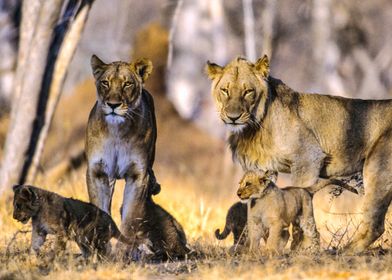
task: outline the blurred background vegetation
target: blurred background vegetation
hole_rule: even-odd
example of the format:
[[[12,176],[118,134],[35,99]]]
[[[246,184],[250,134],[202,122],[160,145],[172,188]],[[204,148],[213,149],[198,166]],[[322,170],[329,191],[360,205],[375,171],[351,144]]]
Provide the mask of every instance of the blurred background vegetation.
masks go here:
[[[231,155],[225,144],[225,133],[210,95],[210,83],[204,73],[204,67],[207,60],[223,65],[240,54],[253,61],[265,53],[271,57],[271,76],[279,78],[297,91],[324,93],[360,98],[390,98],[392,94],[392,0],[150,0],[146,1],[126,0],[0,0],[0,156],[1,162],[0,193],[10,193],[10,186],[17,182],[33,183],[66,196],[88,200],[85,184],[84,139],[88,115],[95,101],[95,87],[89,63],[92,54],[96,54],[106,62],[121,60],[128,61],[140,57],[151,58],[155,69],[145,85],[155,99],[158,128],[155,174],[162,185],[162,192],[154,198],[175,216],[183,226],[192,246],[201,246],[219,260],[223,257],[207,242],[217,242],[212,235],[215,228],[223,226],[227,208],[237,199],[235,192],[241,171],[232,164]],[[327,189],[315,194],[314,203],[317,223],[321,232],[324,248],[339,246],[349,238],[347,227],[355,228],[356,218],[360,216],[360,196],[345,192],[338,198],[332,200]],[[3,196],[0,203],[1,253],[7,250],[16,230],[23,227],[12,219],[12,206],[8,196]],[[123,184],[116,185],[112,214],[118,224]],[[386,219],[387,232],[378,244],[390,246],[391,223]],[[12,250],[18,253],[23,248],[28,248],[28,238],[24,238],[22,243],[17,243]],[[14,262],[15,271],[26,270],[26,260]],[[279,186],[290,184],[290,178],[280,176]],[[225,258],[221,269],[215,275],[228,270]],[[348,269],[360,274],[349,260]],[[340,265],[333,265],[330,269],[341,271]],[[111,278],[119,270],[108,270]],[[211,269],[208,265],[204,270],[209,274]],[[229,246],[232,241],[226,240],[224,244]]]
[[[32,19],[37,12],[27,10],[43,4],[39,1],[1,0],[0,5],[0,138],[2,165],[2,189],[17,181],[35,182],[38,177],[50,178],[49,183],[60,183],[72,170],[83,170],[84,133],[89,112],[95,101],[95,90],[89,62],[91,55],[95,53],[107,62],[147,57],[153,61],[154,71],[146,86],[155,98],[158,126],[157,160],[156,165],[158,178],[182,178],[207,193],[225,189],[232,198],[239,174],[233,166],[224,142],[225,134],[210,95],[210,83],[204,73],[205,61],[210,60],[223,65],[240,54],[254,61],[265,52],[271,58],[271,75],[279,78],[298,91],[326,93],[358,98],[389,98],[392,94],[392,2],[388,0],[363,1],[351,0],[153,0],[146,1],[104,0],[87,1],[81,0],[56,0],[51,4],[60,7],[46,32],[52,34],[42,61],[33,60],[34,56],[22,63],[23,31],[33,26]],[[62,61],[61,51],[66,42],[74,42],[76,49],[70,55],[64,82],[59,83],[59,94],[51,101],[51,92],[45,96],[43,89],[48,79],[45,75],[49,66]],[[34,81],[42,86],[34,93],[28,87],[23,94],[16,94],[21,81],[18,77],[18,67],[27,72],[25,80],[35,74],[36,63],[46,65],[45,72]],[[80,24],[80,39],[65,38],[57,51],[53,51],[56,42],[53,38],[59,34],[67,36],[86,5],[85,23]],[[51,126],[40,147],[34,125],[38,123]],[[17,115],[24,126],[29,123],[24,135],[9,133],[18,126]],[[19,158],[21,165],[10,168],[10,162]],[[53,108],[54,118],[47,117],[48,108]],[[27,139],[23,144],[14,139]],[[45,14],[39,14],[39,18],[45,18]],[[32,164],[34,172],[28,170]]]

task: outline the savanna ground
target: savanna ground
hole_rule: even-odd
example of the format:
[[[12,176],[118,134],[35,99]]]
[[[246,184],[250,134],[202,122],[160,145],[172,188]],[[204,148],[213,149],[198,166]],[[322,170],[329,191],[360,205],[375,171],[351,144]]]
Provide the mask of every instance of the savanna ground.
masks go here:
[[[0,279],[36,279],[40,278],[55,279],[157,279],[178,277],[182,279],[242,279],[261,278],[292,279],[309,278],[313,279],[358,278],[363,279],[392,278],[391,227],[387,219],[385,233],[369,251],[360,256],[349,256],[329,253],[336,247],[341,247],[350,239],[358,223],[361,197],[345,192],[338,198],[333,198],[326,189],[315,195],[314,202],[317,225],[321,233],[322,251],[317,255],[291,254],[269,258],[265,256],[230,256],[228,251],[232,243],[232,236],[223,241],[216,240],[213,234],[216,228],[223,229],[227,209],[237,200],[235,192],[240,174],[228,165],[226,149],[224,142],[208,136],[192,124],[180,119],[171,105],[162,94],[164,87],[160,78],[164,75],[164,60],[158,60],[167,49],[156,47],[146,53],[142,51],[133,55],[153,57],[155,71],[148,86],[155,98],[158,128],[158,135],[155,173],[162,186],[162,192],[155,197],[155,201],[169,211],[183,225],[190,247],[196,252],[198,257],[180,262],[156,264],[142,264],[138,263],[124,264],[110,262],[83,264],[73,257],[79,252],[75,244],[69,242],[66,256],[54,262],[46,262],[29,254],[31,224],[23,225],[12,219],[12,199],[11,192],[0,200]],[[87,201],[88,197],[85,182],[85,164],[70,164],[69,158],[79,158],[83,150],[84,131],[88,113],[95,99],[93,82],[89,80],[75,88],[75,94],[64,97],[56,114],[43,158],[42,172],[37,180],[36,185],[61,194]],[[124,183],[119,181],[116,186],[112,210],[116,223],[120,224],[119,211]],[[152,30],[139,37],[144,46],[137,48],[138,40],[135,49],[146,51],[145,42],[151,37],[166,45],[167,36],[159,37],[163,30]],[[0,119],[0,143],[2,147],[7,126],[7,117]],[[46,248],[49,252],[52,241],[49,237]],[[288,179],[279,181],[280,186],[287,185]]]

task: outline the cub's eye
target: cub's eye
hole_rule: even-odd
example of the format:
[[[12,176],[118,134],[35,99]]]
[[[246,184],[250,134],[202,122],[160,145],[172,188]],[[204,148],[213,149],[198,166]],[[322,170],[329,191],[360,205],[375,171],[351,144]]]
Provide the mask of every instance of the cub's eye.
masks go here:
[[[102,86],[107,87],[109,87],[109,82],[107,80],[103,80],[100,82]]]
[[[123,88],[127,88],[133,86],[133,84],[131,82],[127,81],[123,83]]]
[[[247,187],[251,186],[251,183],[250,182],[246,182],[245,186]]]
[[[224,88],[221,88],[220,90],[223,96],[227,97],[225,98],[229,97],[229,93],[228,89]]]
[[[252,97],[255,91],[254,89],[248,89],[244,91],[243,95],[246,97]]]

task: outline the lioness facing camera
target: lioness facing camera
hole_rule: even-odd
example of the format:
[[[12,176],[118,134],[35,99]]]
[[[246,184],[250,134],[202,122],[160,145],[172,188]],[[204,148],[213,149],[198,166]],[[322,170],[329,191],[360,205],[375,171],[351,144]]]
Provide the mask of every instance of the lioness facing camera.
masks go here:
[[[376,240],[384,231],[385,215],[392,199],[392,115],[392,100],[370,100],[350,99],[336,96],[300,93],[292,89],[279,80],[271,77],[268,57],[264,56],[254,63],[242,58],[236,58],[224,67],[208,62],[207,73],[212,81],[212,93],[221,118],[230,132],[228,141],[233,154],[245,170],[270,170],[292,174],[293,185],[304,188],[320,184],[337,177],[349,176],[358,172],[363,173],[365,194],[363,206],[363,220],[347,248],[351,252],[361,252]]]
[[[122,231],[128,236],[135,234],[133,230],[135,198],[144,199],[138,194],[142,193],[146,195],[155,194],[160,191],[160,187],[156,180],[152,169],[155,156],[155,145],[157,133],[153,98],[144,88],[144,83],[152,71],[152,62],[146,59],[141,59],[131,63],[121,62],[104,63],[94,54],[91,59],[91,65],[97,88],[97,101],[90,114],[87,127],[86,139],[87,177],[88,193],[91,202],[109,214],[111,210],[111,205],[115,179],[125,179],[126,183],[124,193],[122,207]]]

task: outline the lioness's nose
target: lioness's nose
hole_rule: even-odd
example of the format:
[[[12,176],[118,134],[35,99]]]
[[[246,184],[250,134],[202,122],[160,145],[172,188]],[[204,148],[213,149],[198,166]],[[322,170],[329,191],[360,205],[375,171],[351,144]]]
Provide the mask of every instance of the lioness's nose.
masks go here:
[[[234,116],[232,115],[228,115],[228,118],[233,122],[234,122],[240,118],[241,114]]]
[[[241,197],[239,196],[241,196],[241,191],[239,189],[237,192],[237,196]]]
[[[113,110],[121,105],[121,103],[113,103],[107,102],[107,105],[113,109]]]

